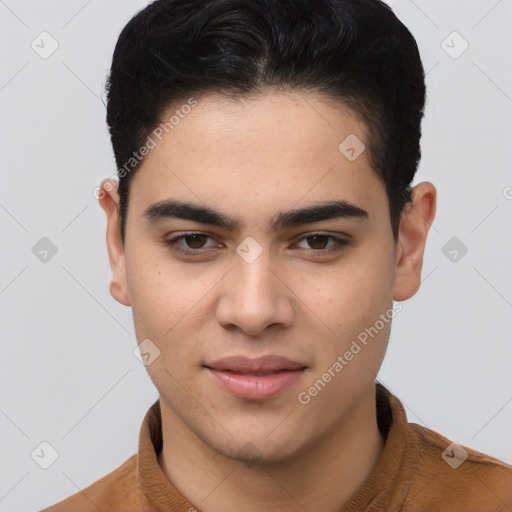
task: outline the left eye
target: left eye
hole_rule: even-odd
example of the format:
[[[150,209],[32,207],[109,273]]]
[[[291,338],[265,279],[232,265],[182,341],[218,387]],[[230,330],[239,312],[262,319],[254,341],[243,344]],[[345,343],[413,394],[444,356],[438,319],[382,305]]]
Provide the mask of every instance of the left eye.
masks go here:
[[[302,238],[300,241],[306,241],[310,246],[314,250],[324,250],[329,248],[325,246],[330,239],[337,241],[328,247],[336,246],[336,243],[343,243],[343,241],[336,238],[332,236],[323,234],[313,234]]]

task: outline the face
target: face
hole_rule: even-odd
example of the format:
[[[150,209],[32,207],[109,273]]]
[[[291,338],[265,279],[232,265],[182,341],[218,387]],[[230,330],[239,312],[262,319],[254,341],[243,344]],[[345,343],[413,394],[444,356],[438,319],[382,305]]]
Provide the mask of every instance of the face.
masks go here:
[[[270,461],[287,460],[319,442],[345,420],[364,394],[373,389],[375,378],[384,356],[391,324],[398,258],[402,253],[393,240],[385,188],[371,167],[368,152],[354,145],[354,135],[364,143],[367,139],[366,129],[348,110],[317,95],[275,92],[236,102],[215,95],[200,97],[197,105],[149,152],[131,184],[124,251],[110,258],[117,258],[111,290],[117,300],[132,307],[138,343],[147,340],[161,352],[146,369],[161,396],[162,414],[172,423],[191,433],[214,451],[239,460],[253,456]],[[355,151],[340,145],[350,135]]]

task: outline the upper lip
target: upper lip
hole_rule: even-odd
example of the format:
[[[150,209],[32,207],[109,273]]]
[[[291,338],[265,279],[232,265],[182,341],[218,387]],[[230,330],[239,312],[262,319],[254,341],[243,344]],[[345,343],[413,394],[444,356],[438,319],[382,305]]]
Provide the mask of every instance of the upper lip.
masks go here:
[[[231,371],[241,373],[273,372],[281,370],[296,370],[305,369],[305,365],[282,356],[274,355],[268,355],[255,358],[251,358],[244,356],[230,356],[219,359],[210,364],[204,365],[208,368],[220,371]]]

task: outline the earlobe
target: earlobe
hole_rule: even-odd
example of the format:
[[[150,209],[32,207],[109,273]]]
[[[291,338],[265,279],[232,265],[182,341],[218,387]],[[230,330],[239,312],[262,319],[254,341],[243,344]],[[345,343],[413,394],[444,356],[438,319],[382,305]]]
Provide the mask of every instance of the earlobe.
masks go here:
[[[413,187],[413,201],[407,205],[403,213],[400,225],[394,288],[393,299],[397,301],[403,301],[414,295],[419,288],[421,281],[421,274],[423,263],[423,256],[428,233],[435,216],[436,206],[436,189],[430,182],[423,182]]]
[[[104,211],[107,219],[106,240],[110,266],[112,275],[110,285],[110,292],[114,299],[123,305],[130,306],[131,304],[127,283],[127,276],[125,254],[120,231],[119,206],[118,184],[115,181],[107,179],[102,181],[98,199],[101,207]]]

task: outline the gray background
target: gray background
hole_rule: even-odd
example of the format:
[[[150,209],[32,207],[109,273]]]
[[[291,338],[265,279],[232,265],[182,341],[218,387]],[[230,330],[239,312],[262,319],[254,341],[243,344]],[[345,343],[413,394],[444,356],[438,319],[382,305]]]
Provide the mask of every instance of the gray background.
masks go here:
[[[116,170],[104,118],[103,89],[117,35],[132,15],[149,2],[141,0],[45,0],[0,0],[0,136],[1,146],[0,225],[2,237],[0,284],[1,365],[0,408],[1,450],[0,511],[35,511],[73,494],[116,468],[137,450],[140,422],[157,395],[144,367],[133,354],[136,343],[130,309],[115,302],[108,292],[110,273],[105,245],[105,219],[92,191]],[[394,320],[389,350],[378,378],[404,402],[409,420],[427,426],[453,440],[512,463],[512,321],[512,236],[512,178],[510,153],[512,138],[512,0],[395,0],[395,11],[417,38],[428,75],[428,105],[424,124],[423,159],[414,183],[429,180],[438,188],[438,208],[425,253],[422,287]],[[39,466],[50,462],[51,450],[41,442],[48,442],[59,456],[46,470]],[[42,59],[41,53],[50,52],[53,39],[60,45],[52,55]]]

